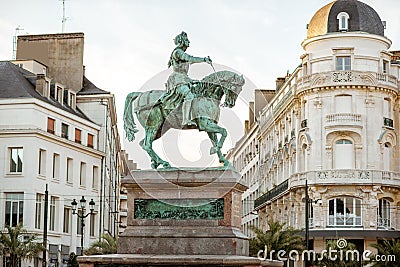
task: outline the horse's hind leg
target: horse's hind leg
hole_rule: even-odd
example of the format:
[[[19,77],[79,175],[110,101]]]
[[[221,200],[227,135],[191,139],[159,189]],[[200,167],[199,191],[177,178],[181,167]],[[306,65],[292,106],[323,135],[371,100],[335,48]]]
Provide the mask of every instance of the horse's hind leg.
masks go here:
[[[152,144],[157,134],[158,129],[156,129],[152,127],[153,128],[146,128],[145,133],[145,138],[140,142],[140,146],[147,152],[150,157],[152,162],[151,166],[153,169],[157,169],[159,165],[163,165],[164,168],[169,168],[171,167],[169,163],[161,159],[152,148]]]

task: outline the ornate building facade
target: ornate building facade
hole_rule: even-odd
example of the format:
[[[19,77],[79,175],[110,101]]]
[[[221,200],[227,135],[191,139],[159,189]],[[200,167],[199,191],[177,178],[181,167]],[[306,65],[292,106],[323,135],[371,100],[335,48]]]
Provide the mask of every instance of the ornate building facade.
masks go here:
[[[400,233],[400,208],[399,122],[399,79],[400,65],[397,52],[390,52],[391,42],[384,34],[384,24],[375,10],[362,2],[354,0],[335,0],[317,11],[309,23],[307,37],[302,43],[305,52],[301,57],[301,63],[292,74],[288,75],[277,89],[274,96],[257,117],[259,154],[258,198],[254,201],[254,208],[258,213],[261,228],[266,229],[268,219],[278,220],[299,229],[304,228],[308,217],[311,248],[324,249],[327,240],[342,237],[355,244],[359,250],[371,249],[370,244],[382,238],[398,237]],[[305,212],[306,182],[308,183],[309,207],[308,216]],[[235,167],[244,163],[242,158],[232,155]]]

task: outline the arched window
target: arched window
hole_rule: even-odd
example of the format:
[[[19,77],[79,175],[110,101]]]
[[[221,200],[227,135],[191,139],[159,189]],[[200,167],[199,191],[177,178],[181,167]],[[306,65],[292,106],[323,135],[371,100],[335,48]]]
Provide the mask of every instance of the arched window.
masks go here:
[[[377,213],[378,217],[378,223],[377,221],[378,227],[385,228],[390,228],[391,223],[390,222],[390,200],[386,199],[379,199],[379,204]]]
[[[340,227],[349,226],[362,226],[361,204],[361,200],[356,198],[350,197],[339,197],[329,200],[328,211],[329,217],[328,222],[328,226],[336,226]]]
[[[339,31],[348,31],[349,29],[349,21],[350,17],[346,12],[342,12],[338,14],[337,18],[339,21]]]
[[[334,153],[334,168],[339,169],[354,169],[355,164],[354,155],[354,149],[353,142],[347,139],[341,139],[335,142]]]

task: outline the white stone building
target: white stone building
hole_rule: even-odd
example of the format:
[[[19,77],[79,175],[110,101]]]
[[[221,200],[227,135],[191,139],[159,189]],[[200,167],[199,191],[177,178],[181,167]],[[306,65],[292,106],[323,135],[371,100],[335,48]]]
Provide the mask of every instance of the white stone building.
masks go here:
[[[119,213],[120,175],[125,167],[121,155],[120,141],[116,125],[116,116],[114,98],[112,94],[96,87],[84,76],[83,55],[83,33],[68,34],[32,35],[18,37],[17,61],[0,61],[0,157],[1,161],[0,168],[0,225],[15,225],[20,222],[30,232],[36,233],[43,238],[44,210],[44,193],[47,184],[49,193],[48,226],[48,265],[57,266],[65,264],[70,252],[81,253],[81,235],[80,222],[76,215],[72,215],[71,203],[74,198],[78,202],[84,196],[88,203],[92,198],[96,204],[93,215],[89,215],[85,220],[84,237],[84,247],[88,247],[91,242],[98,240],[101,234],[107,233],[115,237],[119,231]],[[41,255],[36,259],[23,265],[42,266]],[[0,266],[5,266],[7,260],[4,256]],[[87,205],[86,213],[90,212]]]
[[[301,57],[302,63],[292,74],[286,77],[257,119],[259,130],[258,140],[260,152],[258,165],[260,169],[259,192],[264,192],[255,201],[255,209],[258,213],[261,227],[265,229],[269,219],[281,221],[300,229],[305,227],[305,182],[309,185],[310,208],[309,217],[311,247],[317,250],[324,249],[327,240],[342,237],[355,244],[360,252],[370,248],[370,244],[384,238],[398,237],[400,233],[400,175],[398,134],[399,128],[399,77],[400,65],[397,52],[390,52],[391,42],[384,34],[384,25],[376,11],[368,5],[356,0],[337,0],[321,8],[310,21],[306,38],[302,43],[305,52]],[[243,158],[235,157],[235,166],[243,164]]]
[[[244,234],[250,237],[254,236],[250,226],[259,227],[259,218],[257,212],[254,211],[254,202],[257,197],[264,192],[259,191],[261,187],[259,183],[262,175],[260,171],[259,164],[260,151],[259,144],[259,125],[255,118],[255,114],[258,114],[266,105],[268,100],[274,95],[275,91],[273,90],[255,90],[255,102],[250,102],[249,111],[249,120],[246,120],[245,125],[245,132],[243,137],[236,143],[234,148],[227,152],[226,158],[231,162],[232,162],[236,170],[239,171],[245,184],[249,187],[242,196],[242,230]]]

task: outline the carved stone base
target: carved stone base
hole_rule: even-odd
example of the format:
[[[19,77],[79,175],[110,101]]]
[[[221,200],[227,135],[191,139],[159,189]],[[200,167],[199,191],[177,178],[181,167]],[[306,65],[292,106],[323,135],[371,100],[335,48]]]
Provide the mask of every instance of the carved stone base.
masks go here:
[[[129,254],[149,254],[188,255],[229,255],[248,256],[248,238],[241,233],[241,194],[247,187],[240,182],[240,175],[232,169],[181,169],[179,170],[157,171],[132,171],[132,178],[126,178],[122,181],[128,192],[128,225],[124,233],[120,235],[119,240],[118,253]]]
[[[171,267],[187,266],[198,267],[214,267],[221,266],[244,267],[283,266],[283,262],[275,261],[264,261],[248,256],[248,238],[241,233],[241,194],[247,188],[240,180],[240,176],[235,170],[213,169],[181,169],[165,171],[132,171],[132,177],[123,179],[122,183],[128,192],[128,226],[118,240],[118,254],[78,257],[79,267],[134,267],[152,267],[156,266]]]

